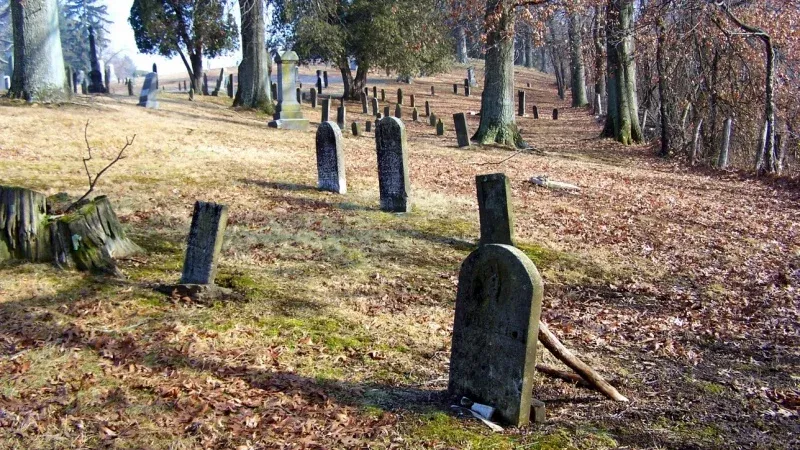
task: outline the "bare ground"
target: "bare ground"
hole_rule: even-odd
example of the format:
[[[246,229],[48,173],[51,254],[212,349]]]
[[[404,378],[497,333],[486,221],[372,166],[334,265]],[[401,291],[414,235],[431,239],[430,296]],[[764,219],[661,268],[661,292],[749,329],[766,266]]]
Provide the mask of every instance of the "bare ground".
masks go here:
[[[407,120],[414,212],[402,216],[379,212],[374,135],[345,138],[349,194],[341,196],[317,192],[313,130],[320,113],[305,105],[312,132],[268,130],[265,116],[229,108],[228,98],[201,98],[190,104],[184,94],[165,93],[158,112],[135,107],[135,99],[124,96],[82,97],[67,105],[33,107],[5,100],[0,103],[0,182],[79,197],[85,189],[83,127],[87,118],[97,168],[114,155],[126,136],[138,135],[131,154],[102,179],[98,193],[108,195],[132,236],[148,252],[121,262],[129,278],[120,280],[59,271],[47,265],[0,264],[0,448],[797,448],[800,401],[798,331],[800,268],[800,195],[792,183],[691,169],[655,158],[650,147],[625,147],[597,138],[601,125],[586,111],[557,100],[550,78],[531,71],[518,71],[517,85],[532,83],[527,102],[538,105],[542,119],[518,118],[524,136],[537,151],[516,154],[497,148],[456,149],[451,113],[479,110],[480,88],[469,98],[452,95],[452,84],[464,81],[462,70],[402,87],[407,98],[413,92],[421,114],[427,99],[449,128],[441,138],[426,123]],[[572,348],[609,378],[632,402],[620,405],[568,383],[537,376],[534,395],[547,403],[548,423],[492,434],[476,422],[450,416],[445,393],[457,271],[478,237],[474,175],[502,171],[511,177],[519,245],[537,265],[546,280],[544,320]],[[243,301],[202,306],[155,293],[154,284],[178,280],[193,202],[198,199],[229,204],[230,220],[218,282],[243,294]],[[579,195],[535,188],[526,179],[541,174],[582,186]],[[348,103],[348,120],[368,121],[357,102]],[[384,84],[393,111],[398,84]],[[549,120],[553,107],[560,107],[560,121]],[[556,366],[556,360],[544,350],[542,360]],[[475,130],[478,116],[468,117]]]

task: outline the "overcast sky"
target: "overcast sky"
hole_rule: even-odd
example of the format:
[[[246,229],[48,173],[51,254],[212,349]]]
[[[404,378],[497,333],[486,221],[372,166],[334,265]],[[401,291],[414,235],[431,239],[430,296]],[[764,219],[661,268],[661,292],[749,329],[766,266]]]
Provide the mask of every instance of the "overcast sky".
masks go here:
[[[133,0],[103,0],[108,7],[108,11],[113,24],[109,26],[111,43],[110,45],[113,52],[119,51],[123,54],[128,54],[134,61],[139,69],[148,71],[154,61],[158,64],[159,72],[166,74],[175,73],[185,73],[186,69],[179,56],[171,60],[155,55],[140,54],[136,46],[133,32],[127,21]],[[214,67],[233,66],[241,59],[240,50],[230,55],[209,61],[204,61],[206,67]],[[234,7],[234,13],[238,22],[238,8]]]

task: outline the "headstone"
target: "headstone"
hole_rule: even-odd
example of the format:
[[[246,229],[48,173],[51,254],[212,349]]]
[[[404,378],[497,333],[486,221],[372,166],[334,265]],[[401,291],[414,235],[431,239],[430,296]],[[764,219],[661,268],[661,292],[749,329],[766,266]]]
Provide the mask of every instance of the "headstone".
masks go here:
[[[234,76],[233,74],[229,74],[227,88],[227,93],[229,97],[230,98],[234,98]]]
[[[412,121],[417,122],[419,118],[418,111],[416,107],[412,109]]]
[[[436,126],[436,134],[437,136],[441,136],[444,135],[445,129],[444,124],[441,119],[438,119]]]
[[[328,72],[327,71],[323,71],[323,75],[324,87],[327,88],[329,87],[328,74]]]
[[[316,89],[312,87],[311,89],[310,87],[310,95],[311,107],[315,109],[317,105],[317,93]]]
[[[395,117],[399,119],[402,119],[402,108],[401,104],[397,103],[395,109]]]
[[[178,91],[181,92],[182,90],[182,83],[180,82],[178,82]]]
[[[154,72],[150,72],[146,77],[142,86],[142,89],[140,94],[138,106],[145,107],[151,109],[158,109],[159,106],[158,101],[158,74]]]
[[[389,106],[385,106],[384,108],[383,115],[385,117],[389,117],[390,115],[390,108]]]
[[[435,96],[435,87],[433,86],[430,87],[431,95],[431,96]]]
[[[127,88],[129,97],[130,96],[134,96],[134,89],[132,80],[129,79],[127,82]]]
[[[373,94],[373,98],[377,98],[377,87],[375,86],[373,86],[372,90]]]
[[[320,94],[323,92],[323,81],[321,77],[319,76],[318,75],[315,85],[317,89]]]
[[[405,126],[401,120],[393,117],[384,117],[376,125],[376,140],[381,210],[389,212],[410,212],[411,208],[410,199],[410,187]]]
[[[202,93],[205,97],[209,95],[209,89],[208,78],[207,73],[203,73]]]
[[[371,132],[372,130],[372,122],[370,121],[366,121],[365,127],[365,131],[367,132]]]
[[[277,83],[271,83],[271,89],[272,99],[276,101],[278,100]]]
[[[371,111],[373,116],[375,116],[379,114],[379,106],[378,99],[374,96],[371,100]]]
[[[367,101],[367,95],[366,93],[362,93],[361,92],[360,97],[362,108],[362,113],[364,114],[368,114],[369,112]]]
[[[476,402],[496,407],[495,415],[500,421],[519,427],[527,425],[530,420],[535,362],[543,293],[543,282],[536,267],[523,252],[511,246],[492,243],[478,248],[467,257],[460,269],[451,348],[448,393],[454,397],[466,397]]]
[[[297,100],[297,90],[296,85],[298,57],[296,53],[290,50],[283,53],[280,57],[278,63],[278,80],[279,102],[276,108],[275,119],[269,123],[270,127],[282,129],[303,130],[307,129],[309,122],[303,116],[300,103]]]
[[[337,124],[333,122],[326,121],[321,123],[316,134],[316,149],[318,176],[318,187],[320,190],[333,192],[341,194],[346,194],[346,181],[344,161],[344,156],[341,131]]]
[[[436,126],[438,119],[436,115],[432,113],[429,116],[429,122],[430,126]]]
[[[508,178],[502,173],[482,175],[476,177],[477,194],[478,198],[480,221],[480,245],[492,243],[499,244],[515,245],[514,238],[514,222],[511,204],[511,192]]]
[[[102,78],[102,85],[105,91],[106,81],[106,68],[105,61],[101,59],[98,60],[99,68]]]
[[[530,88],[531,87],[531,83],[529,82],[527,82],[526,85],[527,88]]]
[[[458,85],[459,84],[455,83],[453,85],[453,92],[454,94],[458,94]]]
[[[557,108],[554,108],[553,111],[552,116],[553,120],[558,120],[558,115],[559,113]]]
[[[322,108],[321,117],[321,122],[324,123],[329,121],[330,111],[330,98],[322,98],[321,101],[321,110]]]
[[[403,104],[403,92],[401,88],[398,88],[397,93],[397,103],[399,104]]]
[[[80,84],[78,78],[78,72],[74,70],[73,70],[71,75],[72,79],[72,81],[71,85],[72,85],[73,94],[77,94],[78,92],[78,87]],[[10,80],[9,83],[10,85]]]
[[[7,91],[11,89],[11,78],[8,76],[4,76],[4,89]]]
[[[465,97],[470,97],[471,91],[471,90],[470,86],[466,85],[468,86],[464,86]]]
[[[385,96],[385,89],[381,89],[381,100],[382,102],[386,101]]]
[[[342,105],[337,108],[337,126],[338,124],[340,129],[343,129],[346,122],[346,107]]]
[[[89,94],[88,93],[88,77],[85,77],[81,85],[81,90],[83,95]]]
[[[157,69],[157,65],[158,64],[154,63],[152,65],[152,72],[154,73],[158,73]]]
[[[76,87],[74,83],[74,74],[70,66],[69,65],[65,65],[65,76],[67,80],[69,91],[71,93],[76,93]]]
[[[227,87],[222,84],[225,82],[226,78],[225,73],[225,69],[224,68],[220,69],[220,74],[218,78],[216,83],[215,88],[212,94],[214,96],[219,96],[220,91],[224,88],[226,88]]]
[[[467,70],[467,74],[468,86],[474,87],[477,86],[477,81],[475,75],[475,68],[470,66]]]
[[[431,111],[429,101],[426,101],[425,104],[425,116],[428,117],[431,115]]]
[[[369,96],[369,89],[368,87],[364,87],[364,93],[368,98]]]
[[[90,57],[91,69],[89,74],[88,93],[104,93],[103,75],[101,71],[100,62],[98,58],[96,44],[95,33],[93,27],[89,26]]]
[[[520,117],[524,117],[525,113],[526,106],[525,104],[526,100],[525,95],[525,91],[519,89],[518,94],[518,114]]]
[[[353,135],[354,136],[358,136],[360,135],[360,131],[359,126],[357,122],[353,122],[351,126],[351,131]]]
[[[458,113],[453,115],[458,146],[461,147],[469,147],[470,145],[469,132],[465,113]]]
[[[223,205],[198,201],[195,203],[181,280],[181,284],[189,284],[214,285],[219,255],[221,251],[228,217],[228,207]],[[153,72],[147,76],[154,75],[157,79],[157,74]]]
[[[539,113],[538,108],[535,104],[533,107],[533,113],[534,119],[539,119]]]
[[[465,78],[464,81],[464,85],[465,87],[469,87],[470,85],[470,80],[467,78]]]
[[[185,79],[183,82],[183,89],[184,91],[188,91],[187,86],[187,82]]]
[[[109,68],[108,65],[105,69],[105,89],[106,93],[110,93],[111,91],[111,77],[111,73]]]
[[[316,76],[317,78],[321,78],[322,76],[322,70],[316,70]]]
[[[413,107],[417,106],[415,104],[415,95],[413,94],[411,94],[409,98],[410,104],[409,106],[413,108]]]

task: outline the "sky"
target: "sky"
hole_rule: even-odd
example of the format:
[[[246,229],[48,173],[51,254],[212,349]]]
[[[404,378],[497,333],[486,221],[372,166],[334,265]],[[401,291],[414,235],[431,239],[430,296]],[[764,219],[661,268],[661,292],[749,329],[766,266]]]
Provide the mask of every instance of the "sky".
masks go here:
[[[186,73],[186,69],[179,55],[172,59],[167,59],[158,55],[140,54],[136,46],[133,31],[127,21],[133,0],[103,0],[108,8],[110,19],[114,22],[109,27],[112,53],[119,51],[121,55],[126,54],[133,58],[138,70],[149,70],[154,61],[158,66],[159,72],[166,74]],[[238,50],[230,55],[210,60],[204,60],[204,64],[208,68],[228,67],[233,66],[241,59],[241,52]],[[233,8],[238,22],[238,8]]]

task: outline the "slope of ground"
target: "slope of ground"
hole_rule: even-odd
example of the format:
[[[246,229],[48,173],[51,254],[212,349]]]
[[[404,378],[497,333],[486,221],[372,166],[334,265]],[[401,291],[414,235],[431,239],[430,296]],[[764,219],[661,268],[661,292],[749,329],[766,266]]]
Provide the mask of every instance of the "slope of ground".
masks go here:
[[[82,97],[62,106],[33,106],[0,101],[0,183],[80,196],[85,190],[83,128],[87,120],[97,169],[116,154],[127,136],[138,135],[128,156],[104,176],[96,193],[108,195],[134,240],[148,252],[122,262],[124,281],[59,271],[47,265],[0,264],[0,447],[15,448],[368,448],[610,448],[786,447],[798,436],[800,232],[797,190],[732,174],[695,172],[654,158],[649,148],[625,148],[597,137],[601,127],[587,111],[558,100],[549,77],[532,71],[518,71],[517,83],[542,113],[541,119],[519,118],[524,137],[538,151],[514,154],[503,148],[456,149],[451,114],[479,110],[480,88],[470,98],[452,94],[452,83],[463,83],[463,68],[437,78],[420,78],[411,86],[380,80],[393,111],[397,87],[414,96],[421,112],[427,99],[449,128],[441,138],[431,126],[407,121],[414,212],[402,216],[379,212],[374,134],[344,137],[349,194],[342,196],[317,192],[314,135],[320,109],[303,108],[313,125],[308,133],[267,129],[265,116],[228,108],[228,98],[198,98],[194,103],[178,92],[162,94],[160,111],[144,110],[128,96]],[[479,235],[474,175],[502,171],[511,177],[519,245],[538,266],[546,281],[544,319],[558,335],[632,399],[631,404],[615,404],[571,384],[537,376],[534,395],[548,405],[548,423],[494,435],[473,421],[451,417],[445,392],[457,272]],[[218,282],[244,295],[242,302],[198,305],[156,294],[153,284],[178,281],[193,202],[198,199],[229,204],[230,219]],[[526,179],[543,174],[582,186],[578,195],[535,188]],[[368,119],[357,102],[348,102],[348,121]],[[561,108],[560,121],[549,120],[553,107]],[[557,364],[545,350],[544,362]],[[473,131],[479,118],[468,116]]]

